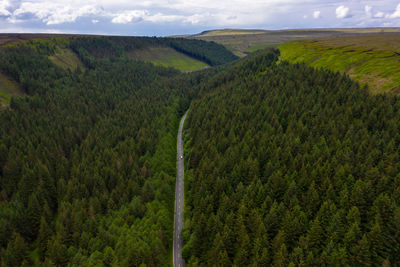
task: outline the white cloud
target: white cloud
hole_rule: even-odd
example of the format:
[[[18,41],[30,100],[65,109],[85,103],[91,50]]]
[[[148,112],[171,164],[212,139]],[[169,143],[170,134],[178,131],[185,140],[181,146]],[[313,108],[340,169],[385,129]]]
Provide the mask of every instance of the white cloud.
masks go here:
[[[374,18],[382,18],[386,15],[382,12],[377,12],[374,16]]]
[[[112,23],[121,24],[126,24],[132,22],[137,22],[143,20],[143,19],[147,14],[147,12],[143,10],[128,10],[116,15],[111,21]]]
[[[352,17],[351,16],[349,12],[350,10],[349,8],[342,5],[340,6],[336,9],[336,17],[340,19]]]
[[[0,0],[0,29],[19,27],[48,29],[53,24],[55,28],[70,32],[105,32],[118,34],[141,33],[152,35],[156,33],[160,35],[183,32],[192,32],[215,28],[255,28],[276,29],[291,28],[360,26],[367,27],[378,27],[390,22],[394,26],[400,26],[400,21],[393,18],[400,18],[400,0],[383,0],[379,1],[365,0],[350,1],[338,0],[225,0],[132,0],[9,0]],[[119,27],[123,24],[136,23],[143,22],[140,27]],[[336,18],[349,18],[345,20],[337,20]],[[101,24],[101,28],[95,24]]]
[[[178,21],[182,21],[186,18],[184,16],[174,15],[166,15],[159,12],[155,14],[150,14],[150,12],[146,10],[127,10],[129,11],[120,12],[122,13],[112,15],[113,17],[111,21],[112,23],[119,24],[125,24],[137,22],[142,21],[146,21],[156,23],[161,23]]]
[[[11,14],[9,10],[8,9],[10,6],[11,8],[10,2],[7,0],[3,0],[1,1],[0,2],[0,16],[10,16]]]
[[[383,18],[385,17],[385,13],[381,11],[376,12],[373,16],[373,11],[371,6],[367,5],[365,7],[365,13],[367,17],[372,18],[379,18],[377,19]]]
[[[185,23],[196,24],[198,24],[202,22],[203,21],[207,20],[208,17],[209,19],[213,16],[209,13],[204,13],[206,14],[196,14],[186,17],[184,20]]]
[[[250,2],[247,0],[223,0],[219,1],[211,0],[146,0],[142,1],[122,0],[88,0],[84,1],[76,0],[15,0],[14,11],[9,21],[14,23],[25,21],[39,20],[48,25],[52,25],[75,22],[80,17],[88,17],[92,20],[101,20],[101,18],[107,18],[114,24],[120,24],[133,23],[139,21],[146,21],[154,23],[173,22],[180,22],[190,24],[209,25],[214,27],[235,25],[233,26],[261,24],[266,22],[279,14],[284,14],[300,5],[297,0],[255,0]],[[305,0],[305,3],[317,3],[317,0]]]
[[[20,7],[13,12],[13,18],[9,21],[18,21],[19,18],[31,14],[45,23],[49,25],[59,24],[69,22],[75,22],[78,17],[100,14],[102,10],[94,5],[85,5],[80,7],[76,7],[59,3],[41,2],[34,3],[32,2],[25,2],[20,5]]]
[[[372,17],[372,7],[368,5],[366,5],[365,8],[365,13],[368,17]]]
[[[161,13],[155,13],[157,14],[146,16],[144,19],[144,20],[155,23],[172,22],[176,21],[180,21],[184,19],[184,16],[174,15],[165,15]]]
[[[400,2],[397,6],[395,11],[393,12],[395,13],[389,14],[385,17],[392,19],[396,18],[400,18]]]

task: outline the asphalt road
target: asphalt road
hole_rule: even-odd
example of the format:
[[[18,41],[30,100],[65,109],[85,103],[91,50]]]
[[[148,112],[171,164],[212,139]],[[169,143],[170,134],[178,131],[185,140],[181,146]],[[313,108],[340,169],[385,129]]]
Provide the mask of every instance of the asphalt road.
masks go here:
[[[185,266],[185,263],[181,253],[183,246],[183,238],[182,234],[183,224],[183,218],[184,196],[184,163],[183,154],[182,131],[183,126],[187,113],[187,111],[182,118],[180,122],[177,139],[177,175],[176,179],[175,202],[174,227],[173,250],[173,263],[174,267],[181,267]]]

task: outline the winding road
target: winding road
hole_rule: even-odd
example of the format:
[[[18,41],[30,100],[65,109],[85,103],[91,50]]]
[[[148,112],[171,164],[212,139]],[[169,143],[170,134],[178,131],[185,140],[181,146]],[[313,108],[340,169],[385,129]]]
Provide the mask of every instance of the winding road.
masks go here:
[[[182,118],[180,122],[177,139],[177,175],[176,179],[175,202],[174,227],[173,248],[173,263],[174,267],[185,267],[185,262],[182,257],[183,239],[182,233],[183,225],[183,218],[184,196],[184,164],[183,153],[182,130],[183,126],[187,113],[187,111]]]

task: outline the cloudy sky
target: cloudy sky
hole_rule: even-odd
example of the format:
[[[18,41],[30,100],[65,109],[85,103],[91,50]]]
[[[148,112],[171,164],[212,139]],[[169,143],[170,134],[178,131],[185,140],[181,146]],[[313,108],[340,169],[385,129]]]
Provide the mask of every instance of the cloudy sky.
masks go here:
[[[48,32],[133,35],[163,36],[176,34],[195,33],[205,30],[220,28],[248,28],[271,29],[304,28],[348,27],[400,27],[400,0],[376,0],[372,1],[356,0],[339,1],[333,0],[188,0],[82,0],[0,0],[0,32]]]

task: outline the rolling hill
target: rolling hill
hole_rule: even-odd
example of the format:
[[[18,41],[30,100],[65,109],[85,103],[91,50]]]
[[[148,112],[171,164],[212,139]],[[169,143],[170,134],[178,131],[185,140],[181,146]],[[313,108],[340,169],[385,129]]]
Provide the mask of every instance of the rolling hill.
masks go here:
[[[221,44],[225,46],[237,55],[242,57],[254,51],[270,47],[274,47],[284,42],[293,40],[308,39],[323,37],[337,36],[360,35],[378,33],[396,33],[400,32],[399,28],[332,28],[328,29],[308,29],[286,30],[257,30],[235,29],[213,30],[203,32],[199,34],[184,36],[187,38],[199,39],[209,41],[213,41]]]
[[[78,69],[81,71],[92,67],[89,62],[83,62],[82,59],[93,61],[93,58],[106,57],[110,56],[122,58],[127,58],[142,61],[149,62],[157,66],[170,67],[183,72],[187,72],[206,68],[212,65],[216,65],[223,64],[237,58],[221,45],[202,41],[174,38],[119,37],[114,37],[75,35],[26,34],[0,34],[0,45],[2,50],[13,49],[20,46],[27,46],[32,48],[38,53],[45,55],[50,61],[45,64],[51,63],[64,70],[68,70],[73,72]],[[25,82],[15,75],[15,70],[5,69],[1,69],[5,64],[0,64],[0,99],[1,107],[8,106],[13,95],[20,95],[26,92],[23,82]],[[74,47],[75,40],[86,40],[79,45],[86,45],[87,51],[82,53],[82,48]],[[104,47],[91,54],[91,44]],[[85,53],[89,53],[92,57],[88,58]],[[101,40],[94,44],[94,40]],[[6,55],[3,62],[7,57]]]
[[[314,67],[321,67],[345,73],[363,85],[368,85],[371,93],[400,93],[400,80],[399,76],[400,70],[399,58],[400,48],[400,28],[359,28],[337,29],[326,29],[282,30],[277,31],[232,29],[206,31],[196,35],[186,37],[211,41],[222,44],[239,56],[245,56],[251,53],[270,47],[280,48],[282,60],[287,60],[293,63],[304,62]]]
[[[385,92],[400,94],[400,34],[371,34],[373,35],[353,36],[321,38],[308,40],[291,41],[277,46],[281,52],[281,59],[294,63],[303,62],[317,68],[326,68],[335,71],[346,73],[355,80],[359,82],[363,85],[368,85],[371,93],[387,93]]]

